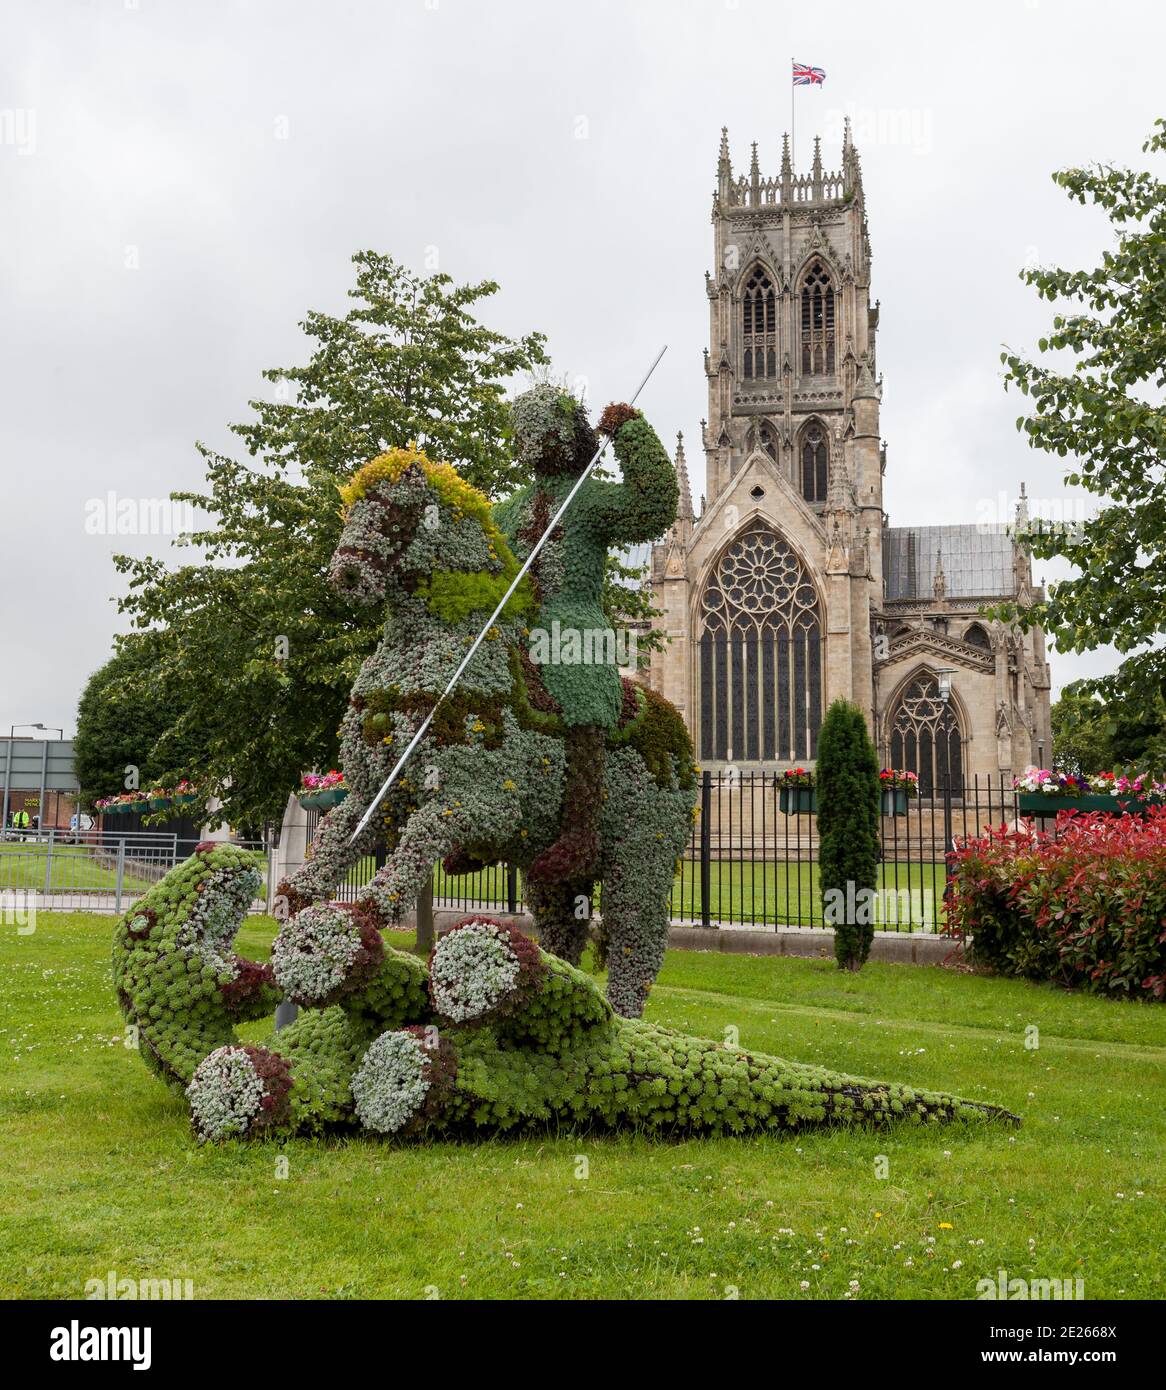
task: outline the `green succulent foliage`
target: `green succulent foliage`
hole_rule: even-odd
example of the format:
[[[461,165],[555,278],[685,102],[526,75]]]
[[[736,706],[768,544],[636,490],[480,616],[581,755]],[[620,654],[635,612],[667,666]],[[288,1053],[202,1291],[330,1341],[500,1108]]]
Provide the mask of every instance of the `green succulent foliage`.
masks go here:
[[[549,632],[557,621],[561,630],[597,633],[609,629],[608,609],[618,609],[635,600],[613,601],[607,597],[609,549],[658,539],[675,519],[679,491],[672,463],[650,424],[639,414],[620,425],[611,444],[624,478],[617,483],[591,476],[578,492],[556,535],[541,551],[535,563],[539,596],[538,625]],[[577,481],[578,473],[569,470],[594,452],[595,438],[578,403],[549,386],[538,386],[520,396],[514,405],[515,429],[523,461],[534,471],[534,480],[495,508],[495,516],[517,558],[524,560]],[[623,694],[616,666],[573,663],[543,665],[540,673],[568,724],[614,726],[619,717]]]
[[[872,894],[877,887],[880,852],[880,789],[878,756],[861,711],[848,701],[837,700],[829,707],[819,735],[815,776],[819,846],[819,881],[825,917],[834,927],[835,954],[840,968],[857,971],[868,957],[874,933],[873,914],[862,908],[864,889]]]
[[[1166,687],[1166,647],[1156,640],[1166,627],[1166,512],[1166,407],[1160,398],[1166,374],[1166,183],[1149,171],[1104,165],[1063,170],[1051,177],[1074,201],[1101,209],[1113,225],[1113,240],[1096,267],[1082,271],[1040,266],[1020,271],[1021,279],[1046,300],[1058,304],[1049,333],[1037,345],[1047,365],[1008,350],[1002,353],[1006,386],[1018,388],[1031,407],[1015,421],[1031,447],[1066,461],[1064,481],[1099,498],[1098,513],[1072,528],[1034,522],[1023,534],[1035,557],[1066,559],[1078,573],[1049,587],[1048,597],[1023,609],[1001,606],[998,616],[1045,628],[1057,650],[1083,652],[1111,644],[1125,657],[1115,672],[1077,685],[1112,706],[1115,716],[1138,723],[1159,720],[1161,693]],[[1166,151],[1166,119],[1159,119],[1142,151],[1159,157]]]
[[[268,968],[236,956],[231,947],[236,930],[263,884],[260,856],[231,845],[206,845],[167,874],[119,920],[114,935],[112,962],[114,989],[133,1040],[147,1066],[170,1085],[182,1090],[190,1081],[197,1064],[212,1050],[235,1043],[235,1023],[268,1015],[281,998]]]
[[[172,1084],[188,1084],[197,1134],[204,1139],[359,1129],[363,1113],[395,1117],[375,1132],[400,1138],[482,1135],[554,1123],[586,1127],[629,1128],[663,1135],[789,1132],[818,1126],[1012,1118],[994,1107],[933,1092],[855,1078],[702,1039],[614,1013],[590,976],[542,950],[510,925],[468,918],[438,944],[433,962],[461,931],[468,934],[454,956],[470,1007],[452,1025],[414,985],[429,974],[419,959],[403,970],[396,951],[384,950],[393,1008],[373,1010],[359,989],[343,994],[339,1004],[307,1010],[261,1048],[239,1048],[222,1000],[226,971],[207,962],[208,952],[226,960],[253,870],[238,851],[215,850],[174,869],[151,899],[158,921],[148,925],[141,905],[118,926],[114,970],[123,1006],[149,1018],[150,1047],[141,1049],[148,1066]],[[377,1066],[379,1052],[417,1059],[412,1074]],[[273,1003],[270,989],[255,989],[248,1012]],[[225,1057],[234,1064],[214,1079],[215,1064]],[[212,894],[193,930],[200,895]],[[212,885],[225,891],[229,902],[214,898]]]

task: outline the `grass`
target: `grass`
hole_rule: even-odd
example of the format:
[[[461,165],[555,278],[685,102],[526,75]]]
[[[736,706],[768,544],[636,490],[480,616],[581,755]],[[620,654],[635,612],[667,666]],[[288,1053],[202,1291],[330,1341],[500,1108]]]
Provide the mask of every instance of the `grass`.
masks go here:
[[[0,933],[0,1043],[5,1049],[0,1105],[0,1296],[79,1297],[90,1278],[191,1278],[196,1297],[689,1298],[843,1298],[856,1279],[858,1298],[971,1298],[979,1277],[1083,1278],[1086,1298],[1166,1296],[1161,1210],[1166,1188],[1166,1008],[1073,995],[1016,981],[875,962],[853,977],[823,961],[670,953],[649,1007],[653,1019],[714,1037],[736,1028],[741,1045],[844,1070],[1002,1103],[1024,1117],[1019,1132],[994,1125],[665,1143],[634,1136],[546,1134],[493,1142],[394,1147],[362,1138],[203,1147],[192,1142],[182,1101],[167,1093],[124,1046],[108,980],[110,917],[40,913],[33,934]],[[241,934],[241,951],[264,956],[274,924],[252,917]],[[1039,1048],[1024,1045],[1029,1028],[1039,1028]]]
[[[117,882],[116,867],[108,867],[95,860],[92,847],[59,845],[53,846],[51,867],[46,862],[48,852],[46,845],[32,842],[0,844],[0,890],[20,890],[45,891],[46,867],[52,872],[48,892],[90,891],[115,892]],[[150,885],[149,881],[134,874],[127,866],[123,878],[123,891],[133,893],[144,892]]]
[[[819,927],[822,923],[817,862],[796,862],[725,859],[710,862],[710,920]],[[882,892],[874,905],[877,929],[935,929],[944,919],[943,895],[946,879],[944,864],[918,861],[879,864],[879,886]],[[505,869],[499,867],[474,875],[450,878],[439,865],[434,875],[436,897],[503,907],[507,901]],[[701,921],[700,863],[685,861],[674,882],[670,907],[674,921]],[[367,881],[373,871],[369,868],[358,881]]]

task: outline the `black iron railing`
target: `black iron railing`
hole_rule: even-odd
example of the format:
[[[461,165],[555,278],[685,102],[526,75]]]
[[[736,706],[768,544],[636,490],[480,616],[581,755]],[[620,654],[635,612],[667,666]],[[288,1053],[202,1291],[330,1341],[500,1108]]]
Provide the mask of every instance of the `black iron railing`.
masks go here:
[[[791,794],[775,771],[705,771],[701,775],[698,816],[672,886],[671,913],[674,923],[711,927],[818,928],[828,925],[819,884],[817,819],[812,799]],[[943,923],[948,850],[958,841],[1018,824],[1019,805],[1009,777],[935,787],[930,795],[894,800],[893,792],[884,797],[878,886],[866,905],[877,931],[938,931]],[[434,906],[470,910],[518,911],[525,907],[521,871],[503,863],[452,878],[439,864],[434,871]],[[353,901],[386,858],[382,848],[355,865],[337,896]],[[316,812],[309,812],[309,827],[314,830]]]

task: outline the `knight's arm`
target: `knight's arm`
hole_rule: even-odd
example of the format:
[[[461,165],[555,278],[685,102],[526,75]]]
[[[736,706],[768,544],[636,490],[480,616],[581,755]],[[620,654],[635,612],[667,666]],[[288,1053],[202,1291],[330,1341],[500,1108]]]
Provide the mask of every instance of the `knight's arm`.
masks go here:
[[[595,531],[609,544],[634,544],[658,539],[675,520],[678,502],[678,486],[672,462],[652,427],[640,413],[622,405],[611,405],[605,410],[600,422],[600,430],[611,435],[613,451],[622,469],[623,481],[619,483],[596,483],[589,499]]]

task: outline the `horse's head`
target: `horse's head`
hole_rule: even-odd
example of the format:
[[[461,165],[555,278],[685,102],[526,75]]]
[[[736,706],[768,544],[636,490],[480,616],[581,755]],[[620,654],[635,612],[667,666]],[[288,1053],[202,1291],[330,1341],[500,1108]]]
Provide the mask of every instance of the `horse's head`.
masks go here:
[[[345,522],[330,568],[330,582],[336,590],[363,604],[385,600],[391,589],[421,594],[435,614],[451,622],[482,608],[491,610],[519,568],[494,520],[487,497],[464,480],[450,465],[431,461],[417,448],[392,449],[363,466],[342,490]]]

